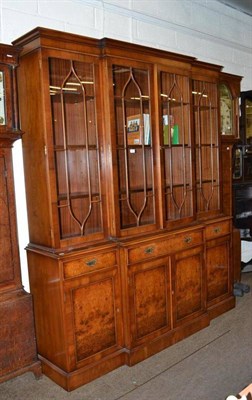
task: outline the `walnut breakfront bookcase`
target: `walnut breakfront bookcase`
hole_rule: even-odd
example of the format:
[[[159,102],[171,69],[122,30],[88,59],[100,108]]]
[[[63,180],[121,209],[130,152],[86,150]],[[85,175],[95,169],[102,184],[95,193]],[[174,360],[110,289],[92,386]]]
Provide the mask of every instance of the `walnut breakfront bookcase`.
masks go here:
[[[71,390],[123,364],[132,365],[207,326],[213,318],[235,306],[233,291],[235,250],[238,242],[232,226],[232,148],[238,136],[238,98],[240,90],[240,77],[222,73],[222,67],[199,61],[195,58],[110,39],[99,40],[42,28],[37,28],[13,42],[22,48],[19,62],[18,81],[21,126],[24,131],[23,145],[30,241],[27,248],[31,291],[34,299],[35,323],[39,356],[44,373],[67,390]],[[220,92],[231,108],[228,129],[221,127]]]

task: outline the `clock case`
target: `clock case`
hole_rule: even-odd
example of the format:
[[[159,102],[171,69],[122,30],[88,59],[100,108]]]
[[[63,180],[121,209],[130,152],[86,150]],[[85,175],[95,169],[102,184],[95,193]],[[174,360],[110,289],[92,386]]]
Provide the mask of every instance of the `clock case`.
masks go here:
[[[19,128],[19,122],[17,106],[16,71],[19,51],[18,47],[0,44],[0,69],[2,80],[0,99],[1,104],[0,147],[0,258],[0,383],[28,371],[33,371],[38,378],[41,374],[41,368],[37,355],[34,326],[32,296],[24,290],[22,285],[17,237],[14,183],[12,160],[12,147],[14,142],[22,137],[22,132]]]

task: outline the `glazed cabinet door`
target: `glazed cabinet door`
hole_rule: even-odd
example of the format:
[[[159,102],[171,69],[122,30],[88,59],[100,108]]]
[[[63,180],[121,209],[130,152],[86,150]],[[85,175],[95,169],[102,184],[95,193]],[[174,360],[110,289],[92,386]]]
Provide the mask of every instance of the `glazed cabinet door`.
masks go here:
[[[70,365],[70,369],[75,369],[101,360],[105,357],[113,356],[117,351],[120,352],[123,346],[122,329],[122,324],[121,295],[119,274],[117,265],[113,265],[115,256],[116,255],[112,252],[106,254],[90,255],[64,263],[64,268],[66,280],[64,285],[65,289],[65,301],[66,327],[68,334],[68,341]]]
[[[23,55],[18,72],[18,76],[20,99],[20,112],[22,119],[22,127],[25,131],[23,143],[24,165],[26,173],[26,189],[28,201],[29,234],[31,243],[52,248],[62,249],[68,246],[77,246],[89,241],[104,238],[106,214],[101,182],[102,176],[102,166],[101,102],[99,65],[97,57],[65,50],[47,49],[43,48]]]
[[[129,314],[130,340],[129,346],[133,347],[148,341],[171,329],[171,293],[170,270],[170,260],[167,256],[163,258],[128,266],[129,298],[128,310]]]
[[[101,138],[99,91],[99,73],[97,63],[88,57],[81,60],[72,59],[68,57],[64,58],[49,57],[50,97],[52,120],[53,153],[55,168],[57,197],[55,203],[55,209],[57,213],[59,231],[56,230],[61,240],[74,241],[89,240],[103,236],[103,212],[101,182],[100,138]]]
[[[173,313],[174,327],[181,325],[197,317],[206,312],[205,285],[205,277],[204,254],[203,247],[201,246],[193,249],[176,254],[174,259],[173,272]]]
[[[162,121],[161,130],[161,135],[162,171],[164,207],[164,222],[169,226],[188,223],[192,220],[194,214],[193,201],[193,185],[192,138],[190,116],[191,101],[190,84],[188,76],[167,72],[163,70],[159,72],[160,88],[160,120]]]
[[[114,162],[117,166],[117,171],[112,170],[115,187],[115,207],[112,218],[116,223],[113,234],[117,236],[123,236],[143,231],[156,229],[156,205],[155,201],[156,195],[154,184],[152,123],[151,119],[152,113],[152,89],[153,73],[152,68],[149,64],[135,63],[130,63],[128,60],[122,63],[119,59],[109,65],[110,76],[111,110],[114,115],[112,127],[112,149]]]
[[[217,83],[198,80],[193,80],[193,86],[192,90],[193,98],[193,109],[195,133],[196,176],[196,210],[198,217],[213,216],[220,213],[221,205],[220,174],[220,154],[218,116],[218,88]]]

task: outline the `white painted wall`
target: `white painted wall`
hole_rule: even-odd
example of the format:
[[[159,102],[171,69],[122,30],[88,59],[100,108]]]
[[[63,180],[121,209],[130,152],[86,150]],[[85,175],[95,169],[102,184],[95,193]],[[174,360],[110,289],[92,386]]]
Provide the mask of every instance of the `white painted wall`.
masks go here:
[[[223,65],[224,71],[243,76],[242,90],[252,89],[252,17],[235,10],[215,0],[48,0],[0,0],[0,42],[9,44],[15,39],[34,28],[40,26],[97,38],[109,37],[194,56],[203,61]],[[21,145],[20,141],[15,144],[14,153],[14,163],[19,235],[19,243],[21,259],[23,283],[26,289],[29,290],[26,256],[24,249],[28,242],[28,231],[27,227]]]

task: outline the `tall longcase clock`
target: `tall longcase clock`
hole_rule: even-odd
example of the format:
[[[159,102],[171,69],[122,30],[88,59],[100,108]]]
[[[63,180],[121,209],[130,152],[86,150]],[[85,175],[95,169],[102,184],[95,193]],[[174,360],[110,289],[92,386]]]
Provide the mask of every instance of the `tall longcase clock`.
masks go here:
[[[19,49],[13,46],[0,44],[0,382],[4,381],[27,371],[33,371],[36,376],[40,375],[40,364],[37,358],[36,345],[33,316],[32,296],[23,289],[21,278],[17,234],[16,215],[16,205],[14,187],[12,159],[12,151],[13,143],[22,137],[22,133],[19,128],[19,122],[17,106],[16,71]]]

